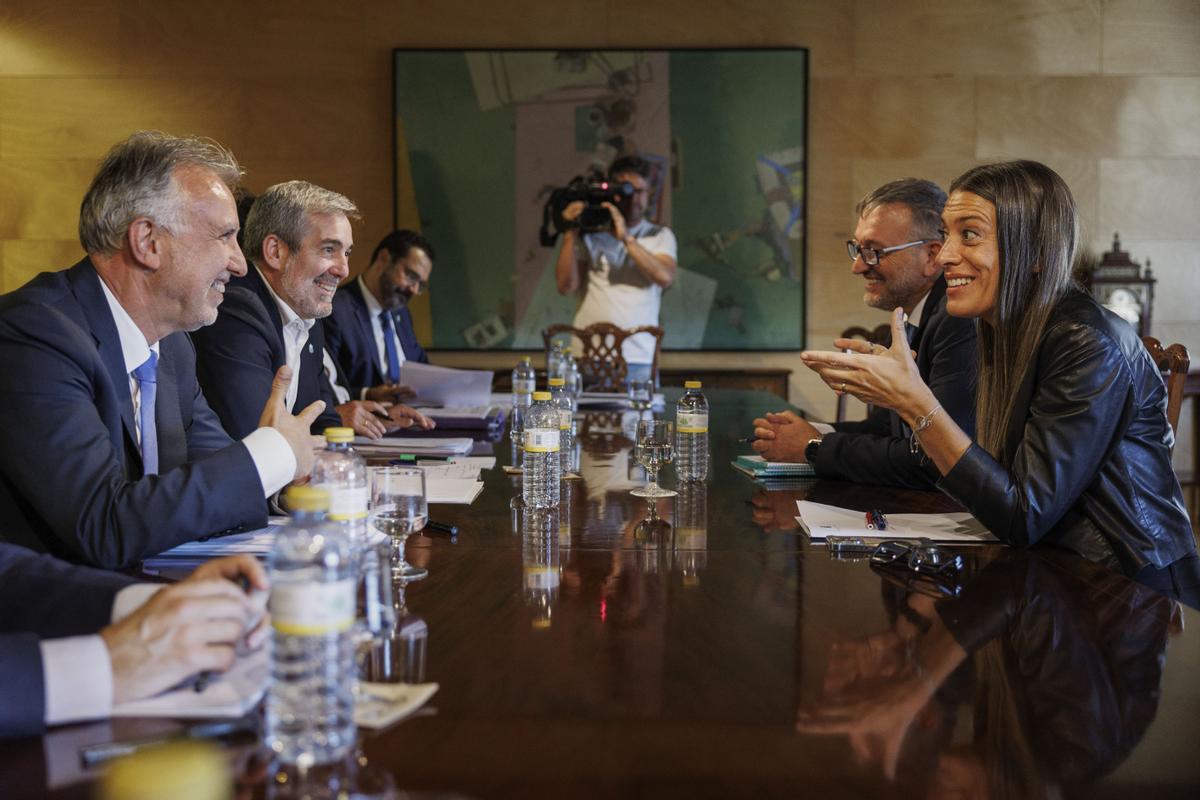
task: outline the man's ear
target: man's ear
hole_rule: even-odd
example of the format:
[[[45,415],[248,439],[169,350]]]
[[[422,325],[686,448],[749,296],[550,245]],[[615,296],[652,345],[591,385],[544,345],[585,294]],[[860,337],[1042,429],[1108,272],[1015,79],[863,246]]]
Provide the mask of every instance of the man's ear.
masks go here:
[[[928,248],[922,270],[923,274],[926,278],[935,278],[942,272],[943,268],[938,262],[938,256],[943,246],[941,242],[928,243]]]
[[[282,272],[283,268],[290,253],[290,249],[282,239],[274,234],[268,234],[263,240],[260,253],[262,264],[272,270]]]
[[[126,242],[128,246],[133,262],[149,270],[158,270],[162,263],[162,252],[163,244],[162,240],[165,230],[146,217],[137,217],[130,225],[126,233]]]

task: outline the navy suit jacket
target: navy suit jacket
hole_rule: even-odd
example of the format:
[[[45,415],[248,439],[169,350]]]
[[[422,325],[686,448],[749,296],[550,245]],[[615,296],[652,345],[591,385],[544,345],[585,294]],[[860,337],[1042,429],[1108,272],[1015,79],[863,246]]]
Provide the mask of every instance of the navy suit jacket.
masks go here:
[[[129,380],[115,323],[92,263],[86,258],[68,270],[42,274],[0,301],[0,470],[0,538],[75,562],[110,568],[128,567],[141,559],[202,536],[237,527],[265,525],[267,506],[258,474],[247,448],[230,440],[206,402],[195,378],[195,351],[186,334],[177,332],[160,340],[156,403],[159,475],[144,476],[135,430]]]
[[[204,393],[230,436],[241,438],[256,429],[276,372],[286,362],[282,315],[268,287],[256,268],[250,266],[245,277],[235,278],[229,283],[215,323],[191,333],[197,349],[197,376]],[[312,432],[319,434],[327,427],[341,426],[332,389],[324,373],[322,350],[324,343],[321,321],[317,321],[310,331],[308,341],[303,348],[293,380],[299,381],[294,411],[299,412],[316,400],[325,400],[325,409],[312,426]]]
[[[350,391],[354,399],[362,397],[362,390],[387,383],[387,379],[380,367],[382,355],[378,351],[368,310],[359,281],[354,280],[339,288],[334,298],[332,315],[324,320],[326,345],[339,369],[341,381]],[[402,306],[392,312],[394,326],[406,359],[428,364],[429,358],[417,341],[413,328],[411,314],[407,307]]]
[[[912,455],[907,430],[895,412],[878,406],[866,420],[836,424],[834,432],[824,436],[814,467],[818,476],[875,485],[934,490],[940,475],[929,459]],[[975,428],[976,348],[975,322],[969,319],[951,317],[946,311],[945,280],[940,276],[932,288],[923,309],[922,318],[911,345],[917,353],[916,362],[921,378],[932,390],[943,410],[973,439]]]
[[[120,574],[70,565],[58,559],[17,546],[0,543],[0,738],[34,735],[44,730],[45,692],[43,668],[39,643],[41,639],[92,634],[110,623],[115,593],[135,580]]]

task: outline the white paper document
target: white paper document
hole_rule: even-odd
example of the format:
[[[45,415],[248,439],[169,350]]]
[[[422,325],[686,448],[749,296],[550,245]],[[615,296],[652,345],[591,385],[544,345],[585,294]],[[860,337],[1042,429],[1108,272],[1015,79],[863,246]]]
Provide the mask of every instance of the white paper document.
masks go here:
[[[486,406],[489,402],[494,373],[490,371],[453,369],[406,360],[401,366],[400,383],[411,387],[416,393],[416,401],[422,404],[463,407]]]
[[[483,483],[472,478],[435,478],[426,480],[426,498],[428,503],[461,504],[471,504],[483,489]]]
[[[200,559],[205,560],[216,557],[244,553],[259,556],[266,556],[273,546],[275,535],[280,526],[287,522],[287,517],[270,517],[268,526],[247,532],[214,537],[201,541],[183,543],[146,561],[146,566],[152,566],[161,560],[187,560]]]
[[[422,707],[440,687],[437,683],[418,684],[361,682],[354,712],[354,721],[358,726],[373,729],[385,728],[411,715]]]
[[[864,512],[806,501],[797,501],[798,515],[796,519],[805,533],[814,541],[822,541],[829,536],[854,536],[884,539],[928,538],[934,542],[968,544],[994,543],[998,541],[980,522],[966,512],[956,512],[941,514],[886,514],[888,526],[885,530],[867,529]]]
[[[112,717],[233,718],[242,716],[255,706],[265,693],[270,675],[268,653],[269,648],[263,647],[238,659],[229,671],[214,676],[203,691],[195,692],[191,681],[180,687],[150,698],[122,703],[113,706]]]

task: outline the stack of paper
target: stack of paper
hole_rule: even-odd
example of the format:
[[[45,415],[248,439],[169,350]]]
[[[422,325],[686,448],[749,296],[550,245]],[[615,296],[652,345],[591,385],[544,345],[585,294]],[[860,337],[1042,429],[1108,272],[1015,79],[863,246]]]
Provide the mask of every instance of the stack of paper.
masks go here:
[[[581,393],[579,403],[579,408],[630,407],[630,402],[626,392],[600,392],[586,391]],[[654,393],[652,400],[652,408],[661,409],[665,407],[665,396],[661,393]]]
[[[428,503],[471,504],[482,490],[483,484],[479,479],[479,466],[469,462],[461,464],[453,463],[424,467],[426,498]],[[371,473],[382,467],[370,466],[367,471]]]
[[[846,536],[869,537],[873,539],[896,539],[927,538],[935,542],[965,544],[993,543],[998,541],[980,522],[966,512],[938,514],[886,514],[887,526],[885,530],[867,529],[864,512],[806,501],[796,501],[799,514],[796,518],[805,533],[815,541],[822,541],[829,536]]]
[[[740,471],[757,479],[780,479],[810,477],[815,476],[815,471],[811,464],[792,462],[778,462],[766,461],[761,455],[741,455],[731,465]]]
[[[244,553],[262,557],[268,555],[273,545],[276,532],[281,525],[287,522],[287,517],[270,517],[270,524],[266,527],[247,532],[209,538],[204,540],[183,543],[144,562],[146,567],[161,567],[180,560],[189,561],[203,561],[216,557]]]
[[[354,449],[364,456],[384,456],[402,454],[453,456],[465,455],[472,450],[474,443],[471,438],[440,438],[389,437],[373,440],[366,437],[356,436],[354,442]]]

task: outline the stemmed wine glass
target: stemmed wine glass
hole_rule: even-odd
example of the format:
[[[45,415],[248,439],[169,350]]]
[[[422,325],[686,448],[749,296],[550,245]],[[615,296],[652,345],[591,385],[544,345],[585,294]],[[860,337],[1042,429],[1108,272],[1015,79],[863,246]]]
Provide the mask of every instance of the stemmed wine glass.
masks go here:
[[[372,526],[392,539],[392,572],[394,580],[411,581],[426,577],[428,570],[408,564],[404,557],[405,542],[409,535],[423,529],[428,519],[424,470],[412,467],[381,467],[374,470],[371,477],[371,504],[370,519]]]
[[[677,496],[677,492],[659,487],[657,483],[658,470],[664,464],[671,463],[673,456],[673,423],[665,420],[648,419],[638,421],[635,444],[637,461],[647,470],[648,476],[647,486],[630,491],[633,496],[653,498]]]

